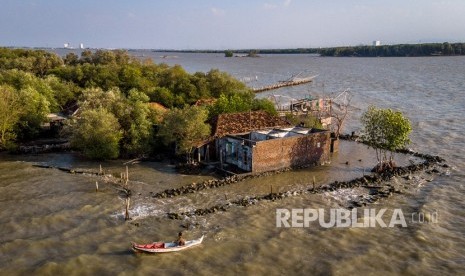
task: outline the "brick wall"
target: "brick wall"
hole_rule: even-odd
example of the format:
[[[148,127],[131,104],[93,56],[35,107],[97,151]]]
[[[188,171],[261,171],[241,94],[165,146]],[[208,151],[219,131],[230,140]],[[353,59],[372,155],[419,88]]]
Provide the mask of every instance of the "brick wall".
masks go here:
[[[289,167],[303,166],[316,163],[319,164],[329,160],[330,144],[330,135],[329,131],[324,131],[322,132],[314,133],[304,136],[298,136],[267,140],[258,142],[253,149],[252,156],[252,172],[260,172],[274,170]],[[320,143],[320,147],[318,147],[318,143]]]

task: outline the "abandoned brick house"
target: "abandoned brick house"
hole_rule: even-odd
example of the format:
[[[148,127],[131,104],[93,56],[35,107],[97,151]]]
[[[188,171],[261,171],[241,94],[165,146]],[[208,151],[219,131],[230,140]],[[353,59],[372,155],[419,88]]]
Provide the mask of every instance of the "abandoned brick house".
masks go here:
[[[240,113],[220,114],[213,124],[213,133],[211,138],[197,147],[198,158],[205,162],[216,161],[222,166],[229,166],[247,172],[261,172],[275,170],[284,168],[320,164],[329,160],[330,144],[330,131],[291,126],[288,122],[280,118],[261,111]]]

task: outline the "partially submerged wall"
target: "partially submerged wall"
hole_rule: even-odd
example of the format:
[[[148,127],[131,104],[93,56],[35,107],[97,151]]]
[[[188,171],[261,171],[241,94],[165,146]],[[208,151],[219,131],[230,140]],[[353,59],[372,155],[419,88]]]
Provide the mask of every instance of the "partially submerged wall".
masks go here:
[[[294,167],[305,166],[311,164],[320,164],[329,160],[330,146],[330,131],[323,131],[308,135],[274,139],[257,142],[255,146],[252,149],[252,157],[253,155],[252,168],[252,172],[259,172],[275,170],[288,167]]]

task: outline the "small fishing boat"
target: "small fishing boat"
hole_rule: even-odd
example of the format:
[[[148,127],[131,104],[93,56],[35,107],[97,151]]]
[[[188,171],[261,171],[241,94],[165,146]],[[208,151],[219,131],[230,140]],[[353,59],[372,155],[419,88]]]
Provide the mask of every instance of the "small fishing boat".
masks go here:
[[[200,238],[195,240],[192,240],[186,241],[185,245],[179,246],[174,242],[156,242],[148,244],[137,244],[133,242],[132,243],[132,249],[136,252],[157,253],[161,253],[174,252],[184,250],[202,243],[204,236]]]

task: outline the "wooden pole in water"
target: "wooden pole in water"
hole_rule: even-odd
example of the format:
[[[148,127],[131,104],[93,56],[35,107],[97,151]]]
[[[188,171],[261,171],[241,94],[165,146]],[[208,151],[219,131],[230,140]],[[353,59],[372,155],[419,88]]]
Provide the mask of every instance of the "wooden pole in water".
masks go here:
[[[99,175],[103,175],[102,165],[100,163],[99,170]]]
[[[273,194],[273,187],[274,186],[270,185],[271,192],[269,193],[272,194]]]
[[[96,192],[98,192],[99,187],[98,186],[98,182],[97,181],[95,182],[96,188]]]
[[[313,189],[315,192],[315,185],[316,179],[315,181],[315,176],[313,176]]]
[[[125,183],[124,185],[127,190],[128,188],[129,174],[128,170],[128,166],[126,166],[126,172],[125,179]]]
[[[130,198],[131,197],[127,197],[125,200],[125,218],[126,222],[128,220],[130,220],[129,214]]]

